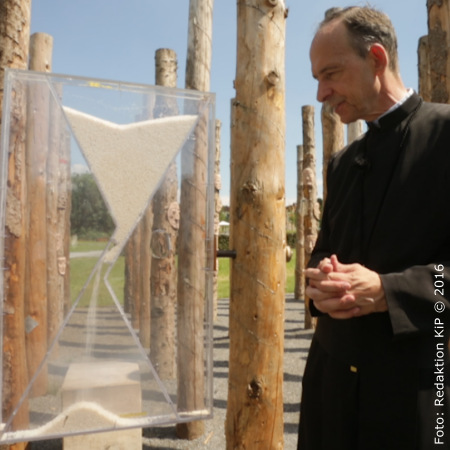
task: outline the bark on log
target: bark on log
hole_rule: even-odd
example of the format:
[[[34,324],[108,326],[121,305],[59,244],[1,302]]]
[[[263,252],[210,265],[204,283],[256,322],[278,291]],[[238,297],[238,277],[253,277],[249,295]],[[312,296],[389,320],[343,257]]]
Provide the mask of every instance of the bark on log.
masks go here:
[[[153,199],[153,231],[152,238],[162,251],[159,255],[152,254],[151,267],[151,327],[150,354],[151,360],[161,379],[165,380],[175,378],[176,374],[175,353],[175,309],[177,282],[175,251],[177,247],[177,240],[179,224],[179,206],[177,201],[178,185],[176,164],[172,163],[166,176]],[[158,49],[155,56],[156,84],[168,87],[176,87],[177,77],[177,55],[172,49]],[[157,98],[154,110],[154,117],[165,117],[178,110],[176,102],[165,99]]]
[[[322,122],[323,144],[323,202],[325,202],[327,191],[326,180],[328,164],[332,155],[340,150],[344,147],[344,126],[338,116],[327,103],[324,103],[322,107]],[[306,147],[305,149],[305,157],[306,155]]]
[[[214,222],[215,230],[214,234],[215,242],[215,248],[219,249],[219,233],[220,213],[222,209],[222,203],[220,195],[221,184],[220,165],[220,154],[221,150],[220,146],[221,132],[221,122],[217,118],[215,131],[216,135],[216,142],[215,165],[215,207]],[[219,258],[216,258],[216,263],[213,279],[213,319],[215,323],[217,321],[218,307],[218,285],[219,263]]]
[[[450,4],[450,0],[427,0],[428,18],[428,53],[430,69],[431,101],[438,103],[449,103],[450,97]]]
[[[353,122],[347,125],[347,145],[349,145],[356,140],[359,136],[363,134],[363,123],[365,123],[361,120],[357,120],[356,122]]]
[[[225,428],[227,449],[278,450],[283,448],[283,374],[285,279],[286,275],[285,194],[285,33],[287,10],[284,1],[238,0],[236,97],[231,145],[231,247],[237,251],[237,258],[231,262],[230,331],[230,352],[227,415]]]
[[[46,229],[47,301],[48,324],[47,337],[48,345],[51,345],[62,322],[62,301],[60,301],[58,261],[58,245],[62,246],[62,242],[58,237],[58,198],[60,147],[61,141],[60,119],[61,115],[59,106],[50,94],[49,99],[49,116],[48,125],[49,129],[47,166],[46,193]],[[45,72],[51,72],[53,41],[52,37],[44,33],[34,33],[30,39],[30,69]]]
[[[306,267],[310,260],[311,254],[316,242],[318,233],[318,225],[320,217],[320,208],[317,199],[316,164],[316,160],[314,116],[314,106],[305,106],[302,108],[303,126],[303,147],[304,151],[303,160],[303,188],[305,203],[304,215],[305,259],[304,263]],[[305,295],[305,329],[310,329],[315,327],[315,321],[311,315],[309,305],[310,299]],[[328,139],[328,144],[335,141],[336,140]],[[329,144],[327,148],[333,148]],[[325,147],[325,138],[324,140],[324,149]],[[326,166],[324,162],[324,171]]]
[[[26,137],[26,163],[28,222],[26,282],[25,289],[26,343],[28,374],[30,379],[34,376],[47,352],[48,318],[47,285],[47,233],[46,210],[46,186],[47,180],[46,171],[49,141],[49,104],[50,98],[47,86],[35,83],[28,92],[28,99]],[[30,38],[30,70],[48,70],[51,63],[51,37],[38,32]],[[30,391],[30,397],[36,397],[45,395],[47,390],[47,365],[43,366]]]
[[[64,303],[64,318],[69,313],[72,307],[70,281],[70,256],[71,234],[71,221],[70,223],[71,211],[72,190],[71,181],[71,134],[64,123],[61,130],[61,140],[62,144],[60,148],[59,183],[58,212],[58,227],[63,245],[62,252],[58,251],[58,264],[60,275],[64,275],[60,279],[60,290]]]
[[[304,224],[303,206],[305,202],[303,195],[303,145],[297,145],[297,202],[295,214],[296,214],[296,255],[295,278],[295,291],[294,296],[297,301],[305,298],[305,278],[303,270],[305,269]]]
[[[205,237],[204,224],[206,223],[207,133],[205,118],[201,118],[195,134],[195,140],[189,142],[188,147],[182,152],[180,215],[180,229],[178,250],[179,256],[177,294],[177,376],[178,386],[177,405],[179,412],[204,409],[204,334],[204,306],[205,274],[203,268],[203,260],[200,256],[193,259],[192,255],[199,255],[198,250],[205,247]],[[209,92],[212,46],[212,24],[213,0],[190,0],[189,12],[188,47],[185,84],[186,88]],[[197,421],[176,425],[177,436],[184,439],[196,439],[204,433],[204,421]]]
[[[25,347],[24,314],[24,294],[25,272],[26,234],[25,209],[26,201],[25,162],[25,136],[26,98],[24,86],[17,86],[14,92],[10,137],[8,183],[6,212],[4,290],[3,318],[2,403],[3,421],[8,420],[28,384]],[[4,69],[8,67],[13,68],[26,69],[28,61],[30,29],[31,0],[14,0],[0,2],[0,85],[0,121],[2,116],[3,101]],[[29,422],[28,409],[28,401],[25,402],[12,422],[13,430],[26,428]],[[8,446],[11,450],[23,450],[27,443],[19,443]]]
[[[425,101],[430,102],[431,100],[431,83],[430,70],[429,55],[428,40],[428,36],[423,36],[419,39],[418,52],[418,56],[419,64],[418,62],[419,74],[419,94]]]

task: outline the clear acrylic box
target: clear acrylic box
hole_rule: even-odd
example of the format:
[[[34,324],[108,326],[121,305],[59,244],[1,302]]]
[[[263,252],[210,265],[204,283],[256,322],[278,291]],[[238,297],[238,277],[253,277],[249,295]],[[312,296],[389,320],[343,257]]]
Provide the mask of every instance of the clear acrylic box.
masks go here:
[[[1,444],[205,419],[212,417],[212,282],[214,259],[214,196],[215,96],[208,93],[15,70],[6,70],[1,137],[0,221],[5,232],[0,239],[0,252],[5,276],[0,278],[3,350]]]

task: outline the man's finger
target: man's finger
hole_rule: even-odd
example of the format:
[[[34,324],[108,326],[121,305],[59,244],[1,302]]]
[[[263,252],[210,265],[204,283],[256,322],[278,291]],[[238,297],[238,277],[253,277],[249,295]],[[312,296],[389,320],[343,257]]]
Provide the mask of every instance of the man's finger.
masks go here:
[[[320,281],[316,280],[315,282],[314,280],[314,287],[315,287],[320,290],[326,292],[344,292],[351,288],[351,284],[345,281],[326,280]]]
[[[315,280],[323,280],[327,279],[328,275],[324,273],[324,272],[317,268],[309,268],[305,270],[305,276],[308,278]]]
[[[334,272],[338,272],[345,273],[354,270],[353,265],[351,264],[343,264],[339,262],[337,257],[336,255],[332,255],[330,259],[331,264]]]

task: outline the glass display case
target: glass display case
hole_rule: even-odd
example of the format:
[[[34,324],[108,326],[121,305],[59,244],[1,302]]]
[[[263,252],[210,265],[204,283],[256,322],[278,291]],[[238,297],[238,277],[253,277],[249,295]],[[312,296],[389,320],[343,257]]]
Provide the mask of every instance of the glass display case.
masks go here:
[[[197,420],[212,417],[212,280],[214,265],[214,198],[215,96],[209,93],[15,70],[6,70],[1,135],[1,164],[0,219],[5,233],[1,236],[0,247],[4,275],[1,279],[3,359],[2,426],[0,444]]]

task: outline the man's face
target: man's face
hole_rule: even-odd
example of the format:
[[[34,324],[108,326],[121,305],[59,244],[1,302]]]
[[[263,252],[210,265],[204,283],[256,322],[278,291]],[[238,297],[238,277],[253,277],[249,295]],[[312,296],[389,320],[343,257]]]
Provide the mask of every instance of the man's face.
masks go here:
[[[319,31],[312,42],[310,53],[313,75],[318,81],[317,101],[322,102],[328,102],[340,117],[342,122],[347,124],[360,119],[371,120],[377,93],[377,81],[374,68],[369,57],[361,58],[350,45],[347,30],[344,24],[338,21],[332,21]]]

